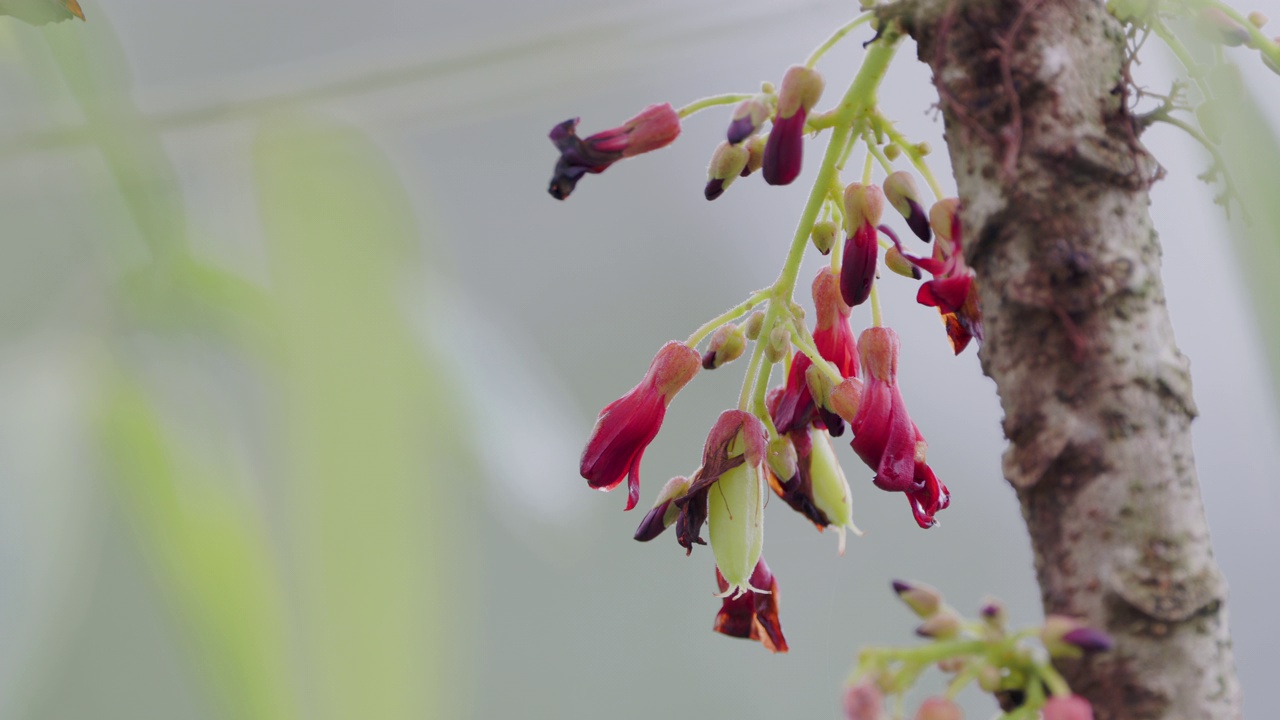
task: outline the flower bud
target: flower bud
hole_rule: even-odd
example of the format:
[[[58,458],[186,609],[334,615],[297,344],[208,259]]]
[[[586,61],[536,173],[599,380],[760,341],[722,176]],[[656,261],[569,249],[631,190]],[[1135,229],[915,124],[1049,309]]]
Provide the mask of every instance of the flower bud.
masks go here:
[[[784,119],[790,118],[799,111],[809,112],[821,98],[825,85],[822,75],[814,69],[797,65],[789,68],[783,78],[778,94],[777,117]]]
[[[958,614],[949,608],[945,607],[928,618],[916,629],[916,634],[922,637],[943,640],[952,638],[959,634],[962,624],[962,620]]]
[[[737,145],[756,133],[771,114],[771,108],[767,96],[763,94],[759,94],[739,103],[735,108],[726,135],[727,142]]]
[[[1003,679],[1001,671],[998,667],[990,665],[985,665],[980,669],[977,679],[978,686],[985,692],[989,693],[993,693],[1000,689]]]
[[[744,330],[735,324],[728,323],[719,327],[712,335],[709,341],[707,350],[702,357],[702,367],[707,370],[712,370],[735,360],[741,356],[745,350],[746,344],[746,338]]]
[[[932,151],[932,146],[926,141],[921,141],[915,145],[916,152],[922,157],[928,156]]]
[[[941,238],[948,241],[955,241],[953,230],[959,222],[960,203],[958,198],[947,198],[934,203],[929,212],[930,225],[935,233]]]
[[[1269,19],[1265,14],[1259,11],[1253,11],[1248,14],[1247,18],[1254,27],[1261,29],[1266,25]]]
[[[1114,643],[1111,637],[1104,632],[1087,626],[1077,618],[1060,615],[1050,615],[1046,617],[1040,633],[1041,641],[1052,657],[1064,657],[1077,658],[1088,652],[1104,652],[1111,649]]]
[[[760,170],[763,164],[764,154],[767,141],[766,136],[757,135],[748,139],[743,145],[748,150],[748,158],[746,166],[742,170],[740,174],[743,178],[755,172]]]
[[[783,435],[773,438],[769,443],[766,454],[768,466],[775,477],[785,480],[795,477],[798,472],[798,457],[796,449],[789,437]]]
[[[896,160],[901,154],[901,148],[895,144],[889,144],[884,149],[884,153],[887,159],[891,161]]]
[[[766,183],[773,185],[787,185],[794,181],[801,169],[803,153],[803,138],[806,119],[809,111],[819,100],[824,87],[822,76],[816,71],[802,66],[792,66],[787,72],[779,89],[777,111],[765,148],[762,166]]]
[[[1006,611],[1002,602],[998,599],[988,597],[984,602],[979,612],[980,617],[989,630],[1002,635],[1004,631],[1006,619]]]
[[[1202,32],[1208,39],[1220,42],[1225,45],[1234,47],[1246,44],[1250,39],[1249,32],[1218,8],[1214,7],[1204,7],[1199,14],[1200,28]]]
[[[836,223],[830,220],[825,220],[814,223],[810,236],[814,246],[821,254],[825,256],[829,254],[835,242],[836,234],[838,230]]]
[[[765,317],[765,312],[758,310],[749,316],[745,324],[745,333],[748,340],[755,341],[759,337]]]
[[[846,378],[831,391],[828,403],[830,410],[846,421],[851,423],[856,415],[861,404],[863,384],[859,378]]]
[[[920,269],[906,259],[896,246],[887,249],[885,253],[885,265],[893,272],[902,276],[918,280],[922,278],[922,273]]]
[[[787,356],[791,354],[791,342],[789,329],[782,324],[778,324],[771,332],[765,351],[766,358],[772,363],[777,363]]]
[[[865,225],[874,226],[879,224],[882,216],[885,197],[881,188],[875,185],[864,185],[860,183],[851,183],[845,189],[843,197],[845,213],[845,229],[847,234],[851,235],[860,227]]]
[[[845,304],[852,307],[862,304],[869,298],[876,274],[878,253],[877,230],[873,226],[864,224],[859,227],[846,239],[840,272],[840,293]]]
[[[745,147],[724,142],[719,145],[713,155],[708,168],[708,181],[704,190],[704,195],[708,201],[714,200],[723,194],[724,190],[738,177],[747,165],[749,153]]]
[[[1093,720],[1094,717],[1090,703],[1082,697],[1075,695],[1055,696],[1050,698],[1042,709],[1042,720]]]
[[[875,683],[868,680],[863,680],[845,689],[843,705],[845,720],[880,720],[883,708],[883,695]]]
[[[942,596],[937,590],[928,585],[895,580],[892,584],[893,590],[904,603],[920,618],[927,619],[937,614],[942,605]]]
[[[847,528],[857,536],[863,533],[853,524],[851,492],[846,478],[836,457],[828,434],[822,430],[809,429],[812,446],[809,469],[814,505],[827,519],[838,535],[838,553],[844,555]]]
[[[806,385],[814,402],[819,406],[825,408],[829,407],[830,396],[836,384],[824,370],[814,363],[806,369],[805,376]]]
[[[690,479],[682,476],[677,476],[670,479],[661,490],[652,508],[646,515],[635,532],[634,539],[638,541],[645,542],[652,540],[662,533],[665,529],[675,522],[679,512],[673,501],[685,495],[690,485]]]
[[[959,706],[949,699],[938,697],[932,697],[926,699],[920,706],[915,716],[915,720],[963,720],[963,713]]]
[[[883,185],[884,196],[893,207],[903,216],[914,233],[921,239],[927,242],[931,240],[929,222],[921,204],[919,192],[912,175],[905,171],[896,171],[886,178]]]

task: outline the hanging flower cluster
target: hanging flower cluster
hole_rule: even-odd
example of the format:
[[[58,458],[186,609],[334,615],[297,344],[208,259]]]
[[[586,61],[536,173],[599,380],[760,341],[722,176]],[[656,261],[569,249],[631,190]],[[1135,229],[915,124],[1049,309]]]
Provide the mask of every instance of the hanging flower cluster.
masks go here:
[[[658,434],[671,401],[701,371],[718,369],[751,352],[738,405],[723,412],[706,437],[701,460],[689,475],[672,478],[662,488],[634,534],[637,541],[653,540],[674,524],[676,541],[690,555],[696,545],[710,545],[721,606],[713,627],[722,634],[756,640],[775,653],[788,649],[778,615],[778,579],[764,560],[764,507],[770,491],[821,531],[831,527],[843,554],[849,530],[856,534],[851,487],[836,453],[836,440],[848,441],[875,488],[904,495],[916,524],[930,529],[950,502],[950,493],[928,462],[926,438],[909,415],[899,383],[900,338],[884,321],[876,285],[882,267],[920,282],[919,304],[938,308],[956,353],[982,334],[975,282],[963,258],[958,200],[944,197],[924,161],[928,147],[907,142],[878,110],[874,93],[902,34],[896,26],[879,27],[861,71],[833,110],[819,111],[826,83],[813,64],[836,40],[871,17],[863,16],[843,28],[804,64],[789,68],[777,86],[765,82],[758,93],[711,97],[678,110],[667,104],[652,105],[618,127],[579,138],[577,118],[555,125],[549,136],[560,153],[548,191],[559,200],[570,196],[583,176],[602,172],[617,161],[670,145],[679,135],[683,118],[708,107],[733,104],[724,142],[712,153],[704,195],[709,201],[721,197],[737,179],[759,173],[769,185],[789,185],[801,175],[808,135],[829,130],[832,136],[778,282],[697,329],[685,342],[671,341],[658,350],[641,382],[601,411],[581,458],[580,472],[592,488],[608,491],[627,481],[627,511],[639,504],[641,458]],[[830,259],[812,279],[813,325],[792,298],[807,245]],[[921,242],[935,242],[931,253],[912,254],[881,218],[887,201]],[[867,147],[862,176],[847,183],[841,179],[847,159],[859,142]],[[923,175],[936,199],[929,211],[911,172],[893,167],[893,159],[904,157]],[[872,181],[876,161],[885,171],[881,183]],[[782,367],[779,383],[771,388],[774,364]],[[870,316],[854,317],[866,305]]]

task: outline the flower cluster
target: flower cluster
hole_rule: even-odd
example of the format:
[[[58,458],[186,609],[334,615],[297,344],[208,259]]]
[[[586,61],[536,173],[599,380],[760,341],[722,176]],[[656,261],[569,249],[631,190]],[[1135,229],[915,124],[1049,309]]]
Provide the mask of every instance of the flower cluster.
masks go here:
[[[837,454],[837,439],[847,440],[874,488],[903,495],[918,526],[936,527],[936,515],[950,505],[950,493],[928,462],[925,436],[910,417],[899,382],[900,340],[884,322],[877,286],[882,266],[921,283],[917,301],[940,310],[956,353],[982,333],[975,281],[962,253],[958,200],[944,198],[922,159],[928,148],[907,142],[875,108],[874,89],[902,33],[884,26],[870,44],[863,71],[833,110],[818,112],[826,81],[810,62],[788,68],[778,86],[765,82],[758,93],[712,97],[679,109],[654,104],[621,126],[579,139],[576,118],[555,126],[550,137],[560,152],[549,191],[564,200],[584,174],[602,172],[616,161],[668,145],[679,135],[682,119],[705,107],[733,104],[724,140],[712,155],[703,196],[710,200],[721,197],[735,180],[759,171],[768,185],[788,185],[801,175],[808,135],[831,128],[832,137],[779,280],[680,341],[662,346],[639,385],[601,411],[580,462],[580,472],[592,488],[609,491],[628,479],[627,511],[639,504],[641,457],[659,433],[669,403],[701,370],[716,371],[751,352],[737,406],[723,412],[707,436],[698,467],[665,483],[634,535],[647,543],[673,525],[676,542],[690,555],[696,545],[710,544],[722,606],[713,628],[726,635],[756,640],[775,653],[788,649],[778,616],[778,579],[764,560],[764,507],[770,491],[822,532],[830,527],[843,554],[848,531],[860,534],[853,520],[853,492]],[[813,322],[793,300],[801,259],[809,242],[828,260],[812,279]],[[931,254],[913,255],[883,221],[885,204],[895,209],[919,241],[935,243]],[[843,184],[840,175],[845,159],[858,141],[867,144],[867,165],[860,179]],[[905,156],[923,174],[936,200],[929,211],[911,172],[893,169],[890,158]],[[872,182],[872,159],[886,166],[882,183]],[[864,20],[860,18],[841,30],[823,49]],[[771,388],[774,364],[781,366],[780,384]],[[869,307],[870,317],[853,317]]]
[[[1061,720],[1093,720],[1091,703],[1072,693],[1064,679],[1045,658],[1077,657],[1110,651],[1113,642],[1108,635],[1068,616],[1050,615],[1041,627],[1017,632],[1008,630],[1003,605],[991,597],[983,603],[975,619],[966,619],[945,603],[938,591],[924,584],[894,581],[893,591],[923,621],[915,633],[931,642],[921,646],[905,648],[865,648],[860,654],[857,666],[847,683],[844,702],[845,720],[885,720],[884,703],[885,695],[903,696],[931,665],[955,677],[944,696],[927,697],[918,707],[914,720],[962,720],[963,715],[953,699],[970,682],[992,696],[1007,716]],[[1026,639],[1039,637],[1040,649],[1027,643]]]

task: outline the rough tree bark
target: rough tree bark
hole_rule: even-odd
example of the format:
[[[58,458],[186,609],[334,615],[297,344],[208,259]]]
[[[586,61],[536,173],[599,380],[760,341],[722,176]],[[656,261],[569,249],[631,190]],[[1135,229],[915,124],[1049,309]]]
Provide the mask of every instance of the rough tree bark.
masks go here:
[[[1031,537],[1045,612],[1081,616],[1118,640],[1114,652],[1059,665],[1074,690],[1093,702],[1098,720],[1238,719],[1242,713],[1225,611],[1225,584],[1213,558],[1194,465],[1189,425],[1196,413],[1186,360],[1175,345],[1160,278],[1160,249],[1148,212],[1148,190],[1159,168],[1139,142],[1127,105],[1124,30],[1098,0],[904,0],[881,13],[900,20],[935,75],[950,153],[962,202],[966,257],[977,273],[987,336],[980,353],[983,369],[997,384],[1005,416],[1005,475],[1017,492]]]

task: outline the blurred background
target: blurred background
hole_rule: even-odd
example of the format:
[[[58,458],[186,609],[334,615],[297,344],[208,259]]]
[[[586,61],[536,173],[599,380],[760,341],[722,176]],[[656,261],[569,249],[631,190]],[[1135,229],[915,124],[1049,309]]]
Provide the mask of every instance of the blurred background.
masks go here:
[[[814,170],[786,189],[743,180],[712,205],[701,198],[705,164],[727,121],[727,107],[692,117],[675,147],[617,165],[559,204],[544,192],[556,155],[545,135],[553,124],[580,115],[584,134],[615,126],[652,101],[677,104],[776,80],[854,12],[835,0],[432,2],[85,1],[87,21],[36,28],[0,17],[0,719],[103,719],[838,717],[840,688],[860,644],[909,641],[915,620],[888,591],[892,577],[930,581],[968,612],[988,593],[1005,599],[1016,624],[1039,621],[1039,600],[1019,506],[1000,474],[1000,405],[972,350],[954,359],[933,310],[915,305],[913,284],[886,281],[886,319],[903,335],[902,390],[954,500],[935,530],[920,532],[900,498],[872,490],[869,471],[840,443],[861,529],[845,554],[779,501],[769,507],[766,555],[781,584],[787,656],[710,632],[717,607],[710,551],[687,557],[667,536],[645,546],[630,540],[641,513],[621,515],[624,495],[588,492],[575,463],[598,410],[637,382],[655,351],[774,279]],[[1171,314],[1197,388],[1196,452],[1216,550],[1231,586],[1231,615],[1248,716],[1267,717],[1256,699],[1272,683],[1279,636],[1274,518],[1280,513],[1276,289],[1263,280],[1280,273],[1277,137],[1280,79],[1241,50],[1244,85],[1232,102],[1225,147],[1255,222],[1229,221],[1197,177],[1209,158],[1188,136],[1162,125],[1143,137],[1170,173],[1153,191]],[[708,426],[736,397],[743,362],[702,376],[680,395],[644,461],[643,508],[666,478],[694,470]],[[929,75],[906,44],[883,89],[882,106],[908,136],[943,148]],[[857,67],[864,29],[823,60],[831,100]],[[1154,42],[1138,79],[1165,91],[1175,64]],[[971,717],[989,717],[993,703],[967,696]],[[944,151],[931,164],[953,193]]]

